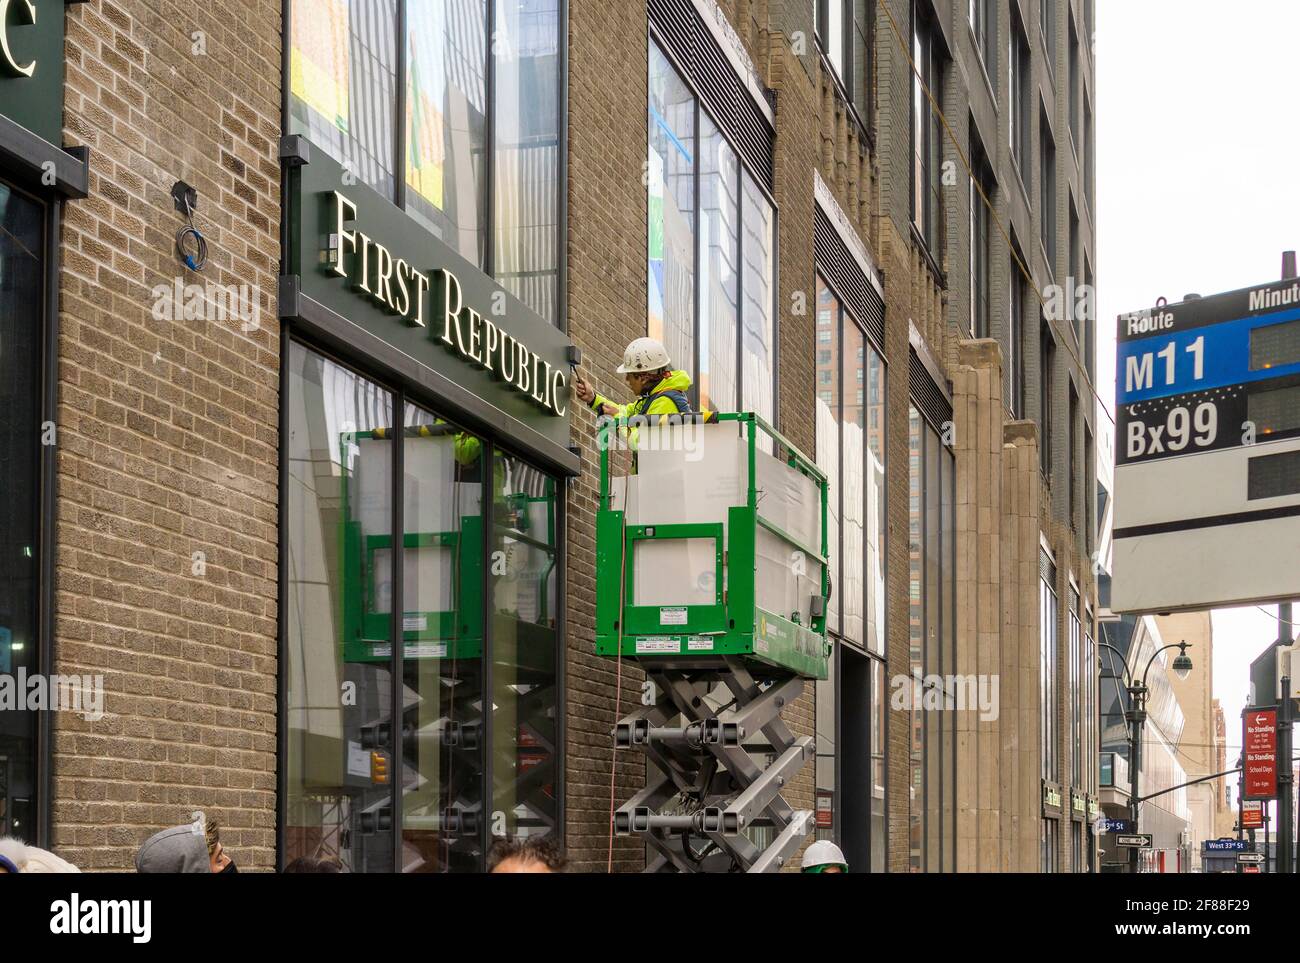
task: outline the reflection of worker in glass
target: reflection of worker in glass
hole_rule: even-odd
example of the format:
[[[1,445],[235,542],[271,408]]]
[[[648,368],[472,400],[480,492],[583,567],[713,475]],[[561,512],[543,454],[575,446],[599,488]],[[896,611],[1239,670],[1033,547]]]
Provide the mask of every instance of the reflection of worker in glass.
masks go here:
[[[815,873],[848,873],[848,865],[843,853],[837,845],[828,840],[819,840],[810,845],[804,854],[801,866],[801,872],[806,874]]]
[[[652,338],[645,337],[634,340],[626,348],[623,363],[615,370],[624,376],[628,386],[638,397],[627,405],[619,405],[598,394],[582,375],[575,375],[573,384],[576,397],[599,414],[619,419],[647,416],[689,415],[694,413],[686,393],[691,388],[692,380],[685,370],[672,369],[668,353],[662,343]],[[704,421],[714,420],[711,412],[703,411]]]

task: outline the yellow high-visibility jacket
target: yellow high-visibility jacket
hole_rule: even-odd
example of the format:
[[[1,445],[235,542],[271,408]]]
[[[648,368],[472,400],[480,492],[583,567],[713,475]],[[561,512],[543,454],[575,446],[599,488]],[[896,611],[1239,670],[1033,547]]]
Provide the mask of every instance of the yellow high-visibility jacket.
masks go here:
[[[682,369],[672,371],[647,392],[628,404],[621,405],[597,393],[590,407],[598,413],[602,413],[603,405],[610,404],[618,409],[615,418],[626,419],[642,415],[649,417],[660,416],[659,424],[665,423],[665,416],[691,411],[685,395],[692,385],[692,378]],[[637,428],[633,427],[629,432],[626,428],[620,429],[632,448],[636,448]],[[713,413],[703,409],[700,414],[706,422],[713,420]]]

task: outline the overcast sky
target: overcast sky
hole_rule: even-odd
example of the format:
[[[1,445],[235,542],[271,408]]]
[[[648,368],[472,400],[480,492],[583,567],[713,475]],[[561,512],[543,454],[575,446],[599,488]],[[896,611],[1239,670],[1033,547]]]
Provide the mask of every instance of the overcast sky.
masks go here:
[[[1188,293],[1207,295],[1279,279],[1282,250],[1300,248],[1300,123],[1297,119],[1297,70],[1300,66],[1300,4],[1293,0],[1244,0],[1230,5],[1204,0],[1096,0],[1096,128],[1097,270],[1099,338],[1098,390],[1105,408],[1114,413],[1114,333],[1117,314],[1153,306],[1161,295],[1174,303]],[[1240,714],[1247,692],[1249,664],[1277,634],[1275,606],[1215,611],[1214,695],[1221,699],[1227,719],[1229,767],[1240,750]]]

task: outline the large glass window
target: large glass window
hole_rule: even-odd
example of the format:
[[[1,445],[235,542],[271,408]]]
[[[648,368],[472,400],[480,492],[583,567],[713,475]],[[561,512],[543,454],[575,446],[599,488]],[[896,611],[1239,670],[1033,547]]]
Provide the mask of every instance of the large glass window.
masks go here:
[[[988,203],[992,203],[994,191],[992,179],[983,152],[978,143],[972,143],[972,158],[975,175],[970,181],[969,199],[970,211],[970,290],[971,306],[970,331],[973,338],[986,338],[990,336],[991,324],[991,280],[992,226]]]
[[[1052,782],[1060,782],[1060,770],[1057,743],[1058,730],[1059,688],[1057,677],[1059,662],[1057,647],[1058,643],[1058,599],[1055,589],[1055,567],[1045,556],[1041,559],[1040,596],[1040,746],[1042,778]]]
[[[1047,261],[1048,270],[1056,275],[1057,242],[1056,150],[1047,113],[1041,113],[1040,119],[1040,236]]]
[[[1026,292],[1027,283],[1020,267],[1023,257],[1013,239],[1010,256],[1009,273],[1009,311],[1006,348],[1007,386],[1007,405],[1013,417],[1018,419],[1025,417],[1025,385],[1024,338],[1027,297]]]
[[[827,519],[832,578],[837,581],[832,592],[828,629],[880,656],[884,656],[884,572],[885,514],[884,479],[885,363],[852,316],[821,277],[817,279],[817,328],[830,332],[832,349],[818,365],[816,396],[817,462],[830,479],[831,495]]]
[[[1083,786],[1083,760],[1084,746],[1083,723],[1083,695],[1081,671],[1082,643],[1078,592],[1071,586],[1069,596],[1070,605],[1069,612],[1068,664],[1070,699],[1070,727],[1071,783],[1077,790]]]
[[[861,121],[866,123],[870,113],[870,103],[874,0],[815,0],[814,4],[816,36],[826,59]]]
[[[982,59],[984,67],[990,80],[997,77],[996,53],[997,49],[997,3],[993,0],[969,0],[969,17],[971,28],[975,37],[977,49]]]
[[[647,333],[663,342],[673,365],[691,375],[701,407],[724,411],[750,410],[773,422],[775,411],[776,214],[773,204],[717,124],[660,47],[652,40],[649,47],[647,275],[649,279]]]
[[[1030,185],[1030,170],[1029,166],[1031,135],[1030,123],[1031,107],[1030,49],[1023,25],[1013,9],[1011,16],[1011,27],[1009,41],[1009,81],[1008,88],[1010,101],[1009,120],[1009,141],[1013,159],[1024,185],[1028,189]]]
[[[914,407],[909,409],[909,524],[910,670],[911,674],[909,827],[911,843],[910,864],[911,871],[954,871],[956,866],[956,694],[946,677],[955,674],[955,457],[943,443],[937,429]]]
[[[392,197],[396,184],[394,125],[397,107],[397,50],[398,0],[292,0],[290,7],[292,38],[289,54],[291,92],[290,109],[291,131],[302,133],[339,161],[358,181]]]
[[[558,643],[555,480],[418,406],[405,402],[400,429],[392,418],[400,400],[393,393],[295,342],[289,357],[287,464],[285,684],[287,741],[283,863],[302,856],[334,858],[351,872],[438,872],[482,870],[484,847],[492,836],[555,832],[558,791],[555,695]],[[393,498],[400,437],[400,514]]]
[[[492,552],[490,558],[492,627],[491,631],[493,802],[490,831],[493,835],[540,836],[557,833],[558,730],[556,681],[557,677],[558,587],[557,493],[555,480],[519,459],[498,453],[495,458],[492,483]]]
[[[408,208],[418,221],[472,263],[486,268],[486,201],[484,161],[486,156],[487,10],[482,0],[407,0],[406,156],[404,160]]]
[[[494,167],[493,275],[508,291],[552,321],[558,316],[558,270],[563,240],[559,237],[560,171],[560,0],[495,0],[493,27]]]
[[[0,503],[4,518],[0,530],[0,675],[13,676],[21,671],[33,675],[41,671],[39,640],[39,549],[42,367],[45,290],[45,213],[42,205],[0,182],[0,373]],[[37,757],[39,713],[19,708],[0,712],[0,836],[13,836],[36,843],[40,761]]]
[[[934,26],[914,3],[912,40],[915,69],[912,79],[912,108],[913,180],[912,193],[914,225],[935,260],[941,260],[943,235],[942,172],[943,133],[938,113],[931,105],[931,96],[937,104],[941,98],[941,56],[934,37]]]
[[[303,134],[344,165],[355,178],[403,206],[421,224],[544,317],[555,322],[558,309],[561,102],[559,44],[563,0],[291,0],[290,131]]]

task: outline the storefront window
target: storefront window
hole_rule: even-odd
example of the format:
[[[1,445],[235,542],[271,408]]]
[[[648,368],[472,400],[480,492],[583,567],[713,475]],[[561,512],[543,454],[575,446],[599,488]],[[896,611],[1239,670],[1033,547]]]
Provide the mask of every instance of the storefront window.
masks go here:
[[[775,410],[775,207],[748,168],[741,164],[736,151],[662,50],[652,41],[649,46],[647,274],[649,283],[647,332],[665,344],[673,366],[689,372],[697,386],[701,406],[720,411],[753,411],[771,423]]]
[[[44,236],[44,206],[0,182],[0,445],[0,500],[4,518],[0,530],[0,674],[40,673],[38,622],[40,480],[43,304],[45,299]],[[35,842],[39,763],[37,757],[38,712],[19,709],[0,712],[0,834]]]
[[[484,542],[482,500],[484,447],[480,439],[454,427],[427,411],[407,403],[405,410],[404,460],[403,679],[407,699],[402,734],[406,776],[402,798],[403,870],[421,872],[476,871],[482,851],[477,816],[482,810],[482,784],[484,768],[483,661],[485,638],[482,605]]]
[[[335,859],[351,872],[388,872],[394,869],[391,771],[392,693],[391,660],[391,578],[383,573],[391,561],[392,504],[391,444],[384,436],[393,426],[393,397],[377,385],[295,344],[291,349],[287,390],[289,435],[284,443],[287,462],[287,529],[285,536],[288,597],[286,635],[287,663],[282,669],[287,695],[287,796],[284,806],[284,864],[303,856]]]
[[[290,132],[302,134],[343,164],[355,179],[402,206],[420,223],[547,320],[556,322],[562,243],[559,237],[561,132],[560,44],[564,0],[291,0]],[[405,60],[405,77],[398,77],[399,52]]]
[[[490,567],[492,622],[492,752],[494,779],[491,833],[515,836],[543,836],[557,832],[557,588],[559,580],[556,481],[514,457],[497,454],[494,462]]]
[[[295,342],[290,349],[288,390],[285,667],[287,737],[284,864],[302,856],[336,859],[352,872],[441,872],[482,870],[485,844],[494,836],[542,834],[556,830],[559,775],[557,763],[558,543],[556,481],[424,408],[403,404],[401,456],[401,553],[396,552],[393,473],[398,452],[392,414],[398,402],[392,393]],[[401,648],[394,652],[395,598],[399,582]],[[395,708],[394,673],[400,673],[401,708]]]

